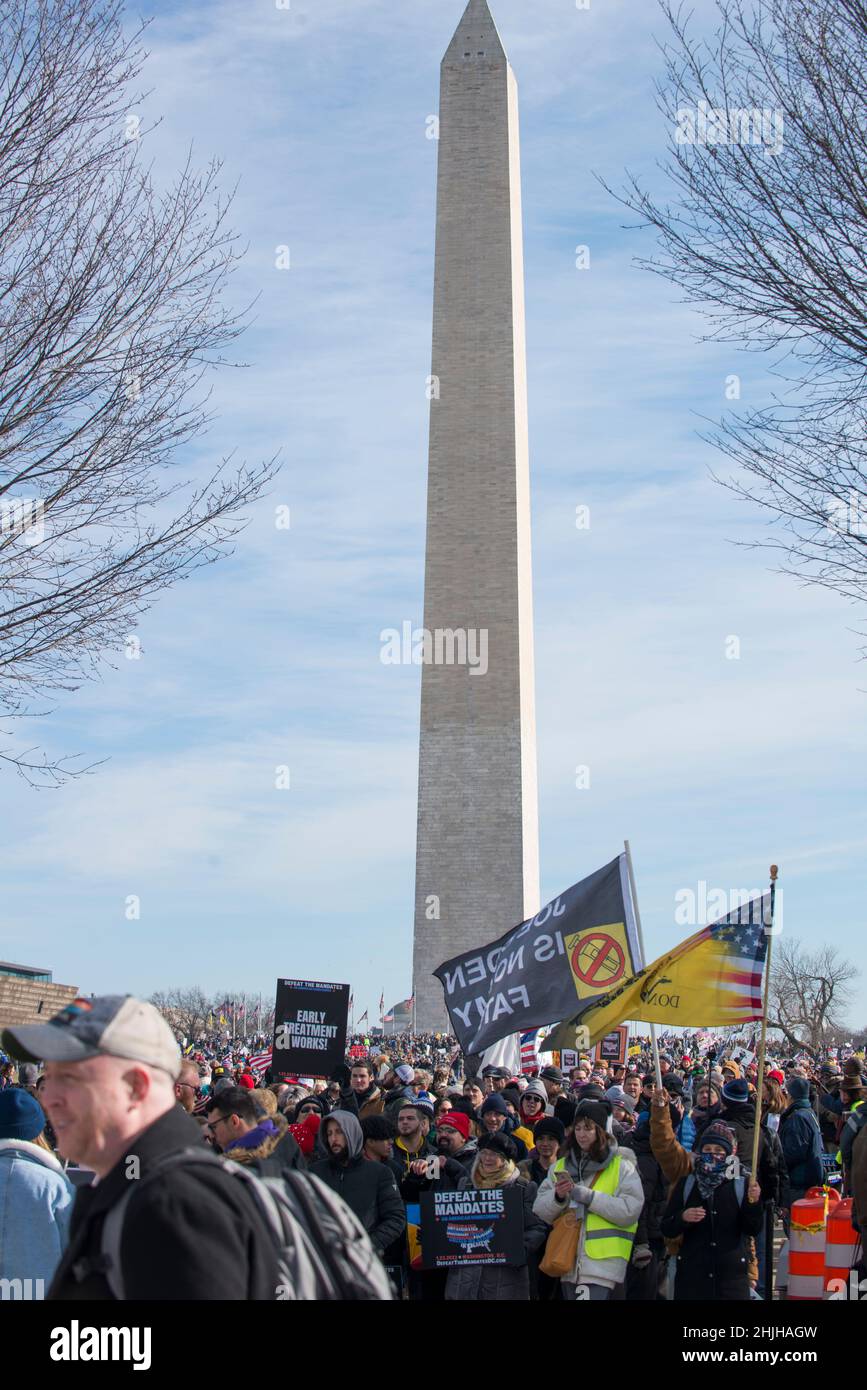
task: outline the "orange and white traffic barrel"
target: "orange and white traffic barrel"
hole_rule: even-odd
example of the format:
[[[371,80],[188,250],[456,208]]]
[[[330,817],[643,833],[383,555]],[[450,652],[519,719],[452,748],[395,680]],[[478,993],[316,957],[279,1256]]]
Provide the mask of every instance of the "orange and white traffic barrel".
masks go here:
[[[822,1300],[825,1288],[825,1255],[828,1201],[825,1194],[819,1189],[820,1195],[806,1196],[792,1204],[790,1218],[788,1299],[797,1301],[806,1300]]]
[[[859,1233],[852,1226],[852,1198],[839,1201],[829,1212],[826,1231],[824,1286],[827,1292],[831,1280],[843,1281],[845,1286],[849,1278],[849,1273],[855,1262],[856,1254],[860,1241]]]

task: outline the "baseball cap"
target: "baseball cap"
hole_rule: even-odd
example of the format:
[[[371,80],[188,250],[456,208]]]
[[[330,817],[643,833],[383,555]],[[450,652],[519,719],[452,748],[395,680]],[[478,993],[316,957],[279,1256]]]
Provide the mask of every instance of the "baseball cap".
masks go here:
[[[114,1056],[144,1063],[165,1071],[175,1079],[179,1073],[181,1061],[180,1050],[168,1024],[154,1006],[131,995],[109,995],[90,998],[77,998],[46,1023],[19,1025],[4,1029],[0,1035],[1,1044],[16,1057],[25,1061],[75,1062],[102,1055]]]

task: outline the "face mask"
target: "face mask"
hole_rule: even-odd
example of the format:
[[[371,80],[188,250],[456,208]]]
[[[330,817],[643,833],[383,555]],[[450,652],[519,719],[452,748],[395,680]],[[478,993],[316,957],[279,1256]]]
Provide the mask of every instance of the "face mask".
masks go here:
[[[727,1160],[726,1156],[701,1153],[697,1156],[695,1164],[696,1171],[704,1177],[711,1178],[724,1175]]]

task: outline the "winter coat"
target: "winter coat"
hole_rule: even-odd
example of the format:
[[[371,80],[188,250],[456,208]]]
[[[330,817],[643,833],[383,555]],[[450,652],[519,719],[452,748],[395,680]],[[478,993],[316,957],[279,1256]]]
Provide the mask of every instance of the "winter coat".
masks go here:
[[[339,1105],[340,1109],[357,1116],[360,1121],[368,1116],[383,1113],[386,1103],[386,1094],[373,1084],[369,1087],[364,1093],[358,1093],[350,1087],[341,1088]]]
[[[777,1175],[777,1192],[775,1200],[775,1206],[782,1209],[788,1208],[791,1203],[791,1192],[788,1168],[779,1137],[778,1129],[771,1129],[769,1122],[769,1115],[765,1114],[762,1119],[762,1133],[766,1140]]]
[[[589,1206],[578,1211],[579,1217],[584,1217],[589,1210],[624,1230],[639,1220],[644,1202],[644,1193],[633,1152],[611,1143],[601,1167],[606,1168],[617,1155],[621,1160],[617,1191],[612,1195],[594,1189]],[[582,1218],[575,1266],[570,1276],[564,1276],[564,1283],[591,1283],[612,1288],[623,1282],[627,1266],[620,1258],[600,1259],[588,1257],[586,1250],[587,1223]],[[554,1189],[559,1173],[552,1170],[539,1190],[534,1206],[535,1214],[550,1226],[567,1208],[567,1202],[557,1200]],[[600,1166],[585,1161],[584,1176],[579,1172],[578,1161],[570,1150],[565,1159],[566,1170],[575,1182],[589,1186],[594,1172],[600,1171]]]
[[[0,1144],[0,1279],[35,1281],[30,1287],[30,1297],[40,1299],[44,1297],[68,1240],[69,1224],[74,1197],[74,1190],[58,1159],[39,1144],[16,1139],[1,1139]],[[26,1291],[16,1296],[28,1296]]]
[[[732,1180],[726,1180],[703,1200],[697,1182],[694,1178],[689,1196],[685,1198],[687,1178],[683,1177],[677,1182],[669,1200],[661,1225],[663,1235],[670,1239],[682,1238],[678,1255],[674,1301],[749,1300],[750,1237],[757,1235],[762,1226],[763,1210],[761,1200],[751,1204],[746,1197],[746,1180],[741,1180],[743,1187],[743,1203],[738,1202],[738,1185]],[[700,1223],[686,1223],[683,1218],[684,1209],[701,1206],[707,1215]]]
[[[653,1105],[651,1111],[651,1145],[653,1153],[659,1163],[666,1181],[670,1184],[669,1199],[678,1181],[692,1171],[691,1155],[679,1144],[674,1134],[668,1105],[661,1107]],[[758,1280],[758,1266],[755,1250],[751,1247],[748,1259],[748,1280]],[[679,1246],[678,1238],[668,1238],[662,1230],[669,1253],[678,1254]]]
[[[284,1171],[305,1171],[307,1165],[296,1140],[290,1132],[285,1116],[277,1113],[269,1117],[276,1129],[276,1133],[267,1135],[253,1148],[244,1148],[237,1144],[231,1146],[225,1153],[226,1157],[243,1165],[249,1165],[263,1177],[281,1177]]]
[[[272,1238],[247,1187],[215,1161],[212,1168],[177,1166],[152,1182],[130,1182],[128,1158],[137,1158],[141,1180],[165,1156],[186,1149],[202,1150],[201,1127],[175,1104],[138,1136],[98,1186],[77,1189],[70,1225],[69,1243],[47,1295],[49,1300],[114,1301],[102,1269],[101,1238],[105,1214],[133,1187],[124,1220],[120,1251],[122,1274],[127,1299],[165,1301],[274,1301],[279,1279]]]
[[[819,1125],[809,1099],[805,1098],[791,1103],[782,1114],[778,1133],[781,1146],[788,1170],[792,1202],[800,1199],[809,1187],[823,1183],[822,1140]]]
[[[850,1186],[853,1199],[853,1222],[864,1236],[867,1232],[867,1125],[856,1134],[851,1153]]]
[[[318,1141],[318,1151],[329,1155],[310,1163],[310,1172],[317,1176],[342,1198],[356,1215],[367,1232],[379,1256],[405,1231],[406,1214],[394,1174],[389,1165],[365,1159],[362,1153],[363,1137],[359,1120],[350,1113],[338,1110],[332,1113],[323,1129],[332,1121],[338,1122],[347,1139],[347,1155],[344,1161],[335,1160],[325,1148],[321,1129]]]
[[[491,1265],[462,1266],[448,1271],[445,1298],[450,1301],[530,1301],[530,1278],[526,1260],[521,1266]],[[530,1256],[545,1243],[548,1233],[547,1225],[534,1214],[533,1206],[537,1191],[536,1185],[526,1180],[517,1171],[511,1182],[521,1193],[523,1200],[524,1238],[525,1257]],[[468,1173],[459,1181],[458,1190],[474,1190],[473,1177]]]

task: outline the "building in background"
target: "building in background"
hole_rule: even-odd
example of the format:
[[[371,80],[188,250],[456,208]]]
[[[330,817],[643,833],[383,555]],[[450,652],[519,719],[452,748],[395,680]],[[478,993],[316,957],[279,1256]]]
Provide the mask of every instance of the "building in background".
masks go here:
[[[47,1021],[79,995],[78,986],[53,983],[53,972],[44,968],[4,962],[0,962],[0,1028],[12,1025]]]

